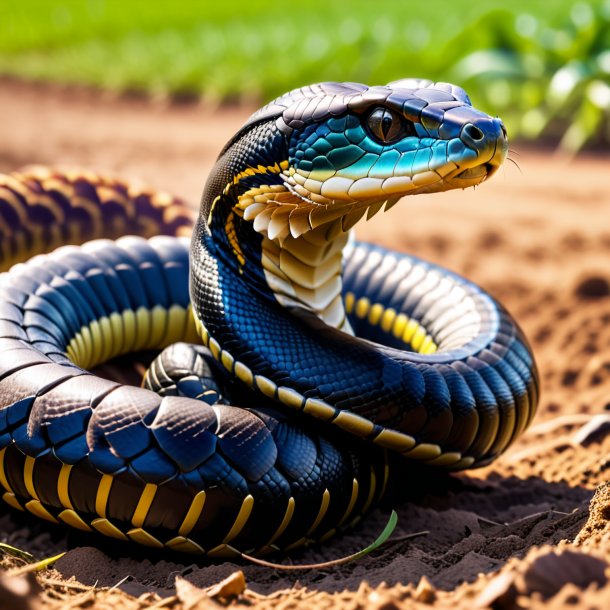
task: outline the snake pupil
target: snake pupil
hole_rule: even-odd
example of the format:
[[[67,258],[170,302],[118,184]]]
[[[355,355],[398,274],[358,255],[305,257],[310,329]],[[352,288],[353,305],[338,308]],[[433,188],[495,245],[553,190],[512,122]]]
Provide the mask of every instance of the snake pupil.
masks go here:
[[[387,113],[383,115],[381,127],[382,131],[382,132],[385,138],[388,139],[388,134],[393,123],[393,120],[391,116]]]
[[[386,108],[376,108],[368,115],[367,122],[368,129],[373,137],[382,143],[392,143],[408,135],[412,135],[413,130],[408,128],[407,122],[399,115],[395,112]]]

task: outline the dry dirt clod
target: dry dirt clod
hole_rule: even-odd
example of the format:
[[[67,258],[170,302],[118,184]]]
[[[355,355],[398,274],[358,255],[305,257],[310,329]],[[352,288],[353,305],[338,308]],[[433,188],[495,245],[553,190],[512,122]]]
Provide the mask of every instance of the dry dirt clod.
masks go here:
[[[601,586],[608,582],[605,573],[608,563],[591,555],[577,551],[566,550],[562,552],[554,549],[536,558],[523,574],[520,586],[521,592],[528,595],[538,593],[545,599],[549,599],[559,592],[566,584],[571,583],[582,589],[586,589],[590,584],[595,583]]]
[[[597,488],[595,494],[590,503],[589,508],[590,513],[587,521],[575,539],[574,544],[578,546],[588,546],[594,543],[601,549],[605,548],[606,552],[610,551],[610,483],[605,483]]]

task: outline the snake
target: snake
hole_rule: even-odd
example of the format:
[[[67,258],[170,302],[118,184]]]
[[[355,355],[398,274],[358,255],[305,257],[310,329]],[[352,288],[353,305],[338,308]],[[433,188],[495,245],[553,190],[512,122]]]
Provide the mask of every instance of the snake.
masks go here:
[[[222,149],[205,185],[194,227],[189,206],[168,194],[85,171],[28,168],[0,178],[0,254],[4,271],[0,276],[0,482],[3,500],[14,509],[86,532],[161,549],[219,557],[262,555],[324,541],[352,527],[383,500],[410,487],[408,469],[419,463],[441,472],[486,465],[503,453],[534,418],[540,383],[533,354],[522,331],[503,306],[477,285],[450,270],[417,257],[355,240],[352,229],[360,219],[394,207],[404,196],[476,186],[494,174],[508,155],[508,138],[502,121],[474,108],[466,92],[458,86],[421,79],[402,79],[383,86],[330,82],[303,87],[282,95],[254,113]],[[154,357],[139,388],[97,375],[95,367],[122,354],[150,352]]]

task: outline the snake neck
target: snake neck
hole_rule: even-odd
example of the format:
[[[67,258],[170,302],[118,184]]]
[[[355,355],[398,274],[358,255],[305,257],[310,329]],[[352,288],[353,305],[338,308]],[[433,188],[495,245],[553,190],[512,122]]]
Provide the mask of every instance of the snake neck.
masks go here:
[[[389,198],[382,201],[334,201],[318,195],[304,193],[294,170],[287,161],[288,154],[286,140],[279,133],[275,124],[264,122],[257,125],[224,151],[211,174],[204,192],[199,222],[207,236],[201,243],[213,257],[220,259],[235,281],[243,282],[263,296],[296,314],[308,312],[329,326],[353,335],[347,318],[342,296],[343,252],[349,241],[350,230],[366,213],[368,219],[384,206],[387,210],[398,198]]]
[[[289,309],[295,308],[309,312],[328,325],[348,333],[353,334],[346,315],[342,295],[343,250],[348,242],[349,233],[341,233],[332,239],[326,237],[327,229],[324,225],[297,238],[289,236],[283,240],[273,239],[263,235],[262,246],[262,264],[266,282],[272,291],[277,302]]]
[[[263,205],[263,197],[248,192],[238,197],[224,196],[218,201],[208,219],[209,243],[213,244],[214,255],[222,260],[226,268],[231,269],[234,280],[245,282],[259,293],[297,315],[307,312],[331,327],[353,335],[346,315],[342,294],[342,279],[344,250],[349,241],[350,231],[343,229],[342,218],[328,212],[328,219],[312,228],[310,223],[302,233],[295,230],[291,231],[289,217],[299,204],[305,206],[286,190],[274,188]],[[299,209],[293,221],[304,213]],[[308,219],[312,209],[306,209]]]

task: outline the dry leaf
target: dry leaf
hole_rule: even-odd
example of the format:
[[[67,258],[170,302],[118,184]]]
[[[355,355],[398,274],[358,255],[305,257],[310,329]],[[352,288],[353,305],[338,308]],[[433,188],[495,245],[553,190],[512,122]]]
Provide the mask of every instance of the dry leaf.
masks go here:
[[[175,581],[176,595],[183,606],[183,610],[198,610],[217,609],[219,605],[210,599],[206,590],[200,588],[194,585],[184,578],[177,576]]]
[[[175,581],[176,595],[183,605],[184,610],[204,610],[210,608],[218,609],[219,605],[214,599],[222,600],[224,602],[232,599],[238,596],[244,592],[246,588],[246,581],[243,571],[239,570],[234,572],[229,576],[213,586],[203,589],[194,585],[187,580],[178,576]]]
[[[206,590],[209,597],[216,597],[224,599],[230,599],[238,596],[244,592],[246,588],[246,582],[245,577],[242,571],[238,570],[233,573],[219,583],[211,587]]]

